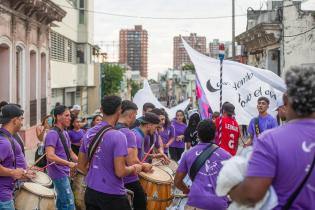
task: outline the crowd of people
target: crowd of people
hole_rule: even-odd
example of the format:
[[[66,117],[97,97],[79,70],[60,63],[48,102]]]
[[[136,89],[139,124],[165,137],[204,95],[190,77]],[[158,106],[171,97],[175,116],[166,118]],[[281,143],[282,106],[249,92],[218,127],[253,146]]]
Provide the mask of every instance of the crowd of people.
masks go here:
[[[80,119],[80,105],[74,105],[71,109],[58,103],[49,116],[45,117],[35,131],[39,141],[35,159],[47,156],[40,162],[36,162],[39,168],[47,167],[47,173],[52,180],[56,195],[56,209],[61,210],[75,210],[74,195],[71,186],[71,177],[75,176],[77,170],[85,175],[86,189],[84,199],[87,210],[147,210],[147,198],[145,190],[140,182],[139,173],[152,173],[153,166],[152,161],[158,159],[164,164],[168,164],[172,160],[179,163],[173,184],[189,197],[185,209],[190,210],[227,209],[232,201],[252,207],[263,198],[270,186],[274,187],[278,200],[278,205],[273,209],[315,209],[315,176],[313,171],[315,155],[315,70],[311,68],[297,67],[287,72],[285,79],[287,90],[283,97],[283,103],[278,104],[278,120],[268,113],[270,101],[267,97],[259,97],[257,103],[258,116],[253,118],[248,125],[249,138],[243,146],[253,148],[244,179],[230,190],[224,197],[216,195],[217,178],[223,166],[222,162],[238,154],[239,141],[242,137],[242,128],[237,122],[234,104],[226,101],[222,107],[222,115],[213,112],[211,119],[201,119],[198,111],[190,111],[187,115],[183,110],[178,110],[174,119],[170,119],[165,109],[157,108],[151,103],[145,103],[142,108],[142,117],[135,119],[139,108],[132,101],[124,100],[117,96],[104,96],[101,100],[101,114],[94,116],[90,126],[86,126],[88,121]],[[1,102],[0,106],[0,210],[15,210],[13,193],[18,183],[35,177],[34,167],[26,165],[23,142],[18,132],[23,125],[23,111],[19,105]],[[133,199],[130,204],[126,194],[126,188],[134,193]],[[190,187],[183,180],[188,176],[192,182]]]

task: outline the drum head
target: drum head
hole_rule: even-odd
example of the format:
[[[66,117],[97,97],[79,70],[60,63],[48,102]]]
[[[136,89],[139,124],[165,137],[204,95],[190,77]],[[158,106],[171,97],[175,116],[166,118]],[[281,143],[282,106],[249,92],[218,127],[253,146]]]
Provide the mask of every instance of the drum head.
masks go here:
[[[39,184],[30,182],[25,182],[22,187],[26,190],[36,195],[38,195],[42,197],[55,197],[55,194],[53,189],[50,189],[43,186]]]
[[[36,175],[33,179],[30,180],[33,181],[33,182],[47,187],[51,186],[52,182],[50,178],[47,174],[46,174],[42,172],[38,171],[37,170]]]
[[[168,184],[172,183],[172,178],[168,173],[161,169],[157,167],[153,166],[153,172],[151,173],[145,173],[143,172],[139,173],[139,176],[154,183],[163,183]]]

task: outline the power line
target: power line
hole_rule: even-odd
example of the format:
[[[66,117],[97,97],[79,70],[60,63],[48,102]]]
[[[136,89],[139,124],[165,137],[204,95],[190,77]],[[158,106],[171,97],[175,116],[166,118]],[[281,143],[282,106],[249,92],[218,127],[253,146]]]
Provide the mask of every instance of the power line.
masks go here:
[[[312,28],[306,31],[293,35],[285,35],[282,37],[294,37],[302,35],[307,33],[315,29],[315,27]]]
[[[89,12],[89,13],[106,15],[111,16],[121,17],[128,18],[146,19],[159,20],[202,20],[217,19],[221,19],[230,18],[233,16],[221,16],[203,17],[161,17],[143,16],[139,16],[123,14],[112,13],[100,11],[90,10],[85,9],[81,9],[70,7],[63,5],[58,5],[58,6],[71,9]],[[240,15],[235,15],[235,17],[247,16],[245,15],[247,14],[238,14]]]

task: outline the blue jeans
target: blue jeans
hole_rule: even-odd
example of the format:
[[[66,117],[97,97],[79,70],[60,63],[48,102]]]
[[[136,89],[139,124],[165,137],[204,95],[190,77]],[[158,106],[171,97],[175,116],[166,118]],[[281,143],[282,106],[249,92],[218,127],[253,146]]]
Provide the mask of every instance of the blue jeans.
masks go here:
[[[70,181],[68,177],[62,177],[64,178],[54,179],[52,181],[57,194],[57,198],[56,203],[57,210],[75,210],[74,197],[70,184]]]
[[[13,200],[8,200],[10,201],[1,202],[0,200],[0,210],[15,210],[14,204]]]

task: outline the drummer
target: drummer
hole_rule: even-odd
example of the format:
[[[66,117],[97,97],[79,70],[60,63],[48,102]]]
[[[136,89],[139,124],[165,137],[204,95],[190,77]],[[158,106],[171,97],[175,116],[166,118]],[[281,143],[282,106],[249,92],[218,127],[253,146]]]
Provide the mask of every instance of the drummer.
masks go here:
[[[120,117],[117,124],[116,124],[115,128],[124,133],[127,139],[128,152],[127,161],[128,165],[138,164],[142,165],[142,171],[147,172],[151,171],[152,167],[151,164],[145,163],[142,164],[138,157],[138,153],[135,133],[128,128],[133,125],[135,121],[138,108],[136,104],[128,100],[124,100],[122,103],[122,109]],[[140,204],[140,198],[144,197],[144,193],[142,188],[138,180],[139,180],[138,175],[132,175],[124,177],[124,183],[126,188],[134,192],[134,196],[133,205],[134,209],[145,209]]]
[[[174,182],[176,187],[181,190],[184,194],[188,194],[188,201],[185,210],[195,210],[204,209],[208,210],[212,209],[219,210],[225,210],[228,206],[228,202],[227,198],[223,197],[218,197],[215,192],[217,176],[222,167],[221,161],[228,160],[231,156],[226,151],[218,147],[206,161],[204,165],[198,171],[196,168],[196,175],[194,180],[191,176],[191,170],[192,166],[199,156],[208,146],[213,145],[215,134],[216,128],[214,123],[210,120],[203,120],[198,124],[197,129],[197,134],[200,141],[197,145],[193,147],[182,156],[179,166],[177,170]],[[187,174],[189,174],[191,179],[193,179],[191,188],[189,189],[183,181]]]
[[[105,96],[101,102],[101,109],[103,113],[103,121],[87,131],[80,148],[78,169],[87,172],[86,181],[87,187],[85,195],[85,204],[87,209],[112,210],[132,210],[126,195],[123,181],[123,177],[133,174],[136,174],[142,171],[142,166],[139,164],[134,164],[131,166],[126,166],[126,158],[128,153],[126,136],[121,132],[114,129],[110,129],[102,136],[102,140],[99,145],[99,149],[96,150],[95,155],[91,162],[88,163],[88,155],[89,147],[98,132],[106,126],[115,126],[119,118],[121,111],[121,98],[117,96]],[[87,169],[88,164],[91,166]]]
[[[47,134],[45,140],[45,149],[48,161],[50,165],[47,167],[48,174],[51,178],[55,188],[57,195],[56,203],[57,209],[62,209],[71,210],[75,209],[74,202],[74,198],[69,179],[70,173],[70,169],[74,169],[76,166],[77,158],[76,154],[72,151],[71,147],[71,143],[68,134],[65,129],[70,126],[70,111],[66,106],[60,105],[54,108],[53,113],[55,121],[55,125]]]
[[[0,129],[0,193],[0,209],[11,210],[15,210],[13,198],[13,194],[15,183],[18,180],[33,178],[35,174],[30,170],[26,170],[27,166],[26,161],[22,152],[20,145],[17,141],[12,135],[16,133],[20,130],[23,125],[23,115],[24,111],[20,109],[17,105],[13,104],[9,104],[2,107],[0,111],[0,123],[2,126]]]
[[[149,135],[153,135],[157,128],[160,122],[159,116],[153,113],[149,112],[139,119],[140,121],[140,126],[133,129],[134,134],[135,132],[137,147],[137,156],[139,161],[143,161],[145,155],[144,148],[144,144],[145,136]],[[130,179],[125,182],[125,187],[130,190],[134,192],[134,197],[133,204],[134,210],[146,210],[146,195],[139,181],[138,175]]]

